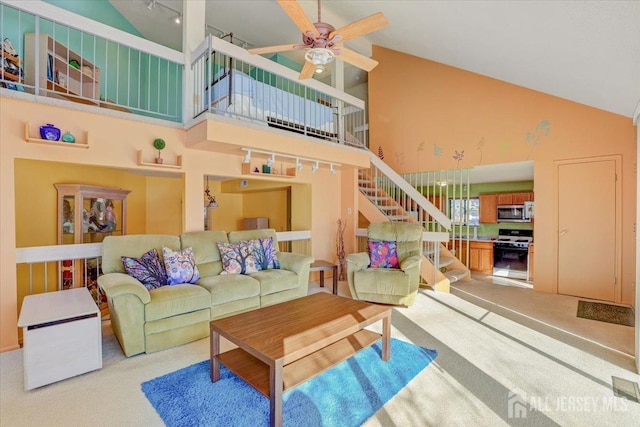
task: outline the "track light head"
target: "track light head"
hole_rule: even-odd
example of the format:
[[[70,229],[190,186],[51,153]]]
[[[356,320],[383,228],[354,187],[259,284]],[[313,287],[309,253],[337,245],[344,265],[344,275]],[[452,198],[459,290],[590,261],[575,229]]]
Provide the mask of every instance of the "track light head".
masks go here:
[[[273,164],[275,163],[275,154],[272,154],[271,159],[270,157],[267,161],[267,165],[270,167],[274,165]]]
[[[179,25],[180,24],[182,19],[182,15],[180,14],[179,14],[175,17],[174,22]]]
[[[302,163],[300,160],[301,159],[296,159],[296,166],[298,170],[298,171],[302,171],[304,168],[303,164]]]
[[[316,173],[318,171],[319,167],[319,163],[317,160],[314,165],[312,167],[311,171],[312,173]]]
[[[337,171],[334,169],[334,165],[332,164],[330,164],[330,173],[333,175],[335,175]]]
[[[155,0],[151,0],[150,2],[149,0],[148,7],[147,5],[148,10],[153,10],[155,8],[156,4]]]
[[[251,150],[247,150],[247,151],[243,160],[243,163],[247,164],[250,163],[251,157]]]

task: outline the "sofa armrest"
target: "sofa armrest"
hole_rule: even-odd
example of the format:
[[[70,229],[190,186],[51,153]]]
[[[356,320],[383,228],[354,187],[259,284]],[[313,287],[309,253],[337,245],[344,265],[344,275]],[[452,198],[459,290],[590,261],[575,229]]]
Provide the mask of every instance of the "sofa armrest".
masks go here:
[[[280,263],[280,268],[283,269],[295,272],[297,274],[301,274],[305,266],[309,266],[314,261],[313,257],[306,255],[299,254],[287,252],[279,252],[277,255],[278,260]]]
[[[356,271],[364,269],[370,266],[370,258],[368,252],[361,252],[359,253],[354,253],[346,255],[345,259],[347,263],[348,270]]]
[[[142,303],[145,304],[149,303],[151,298],[149,292],[141,282],[129,275],[122,273],[109,273],[98,277],[97,281],[99,286],[110,299],[120,295],[127,294],[132,294],[139,298]]]
[[[401,261],[399,266],[401,270],[405,272],[414,268],[419,268],[422,259],[422,255],[414,255],[406,258]]]

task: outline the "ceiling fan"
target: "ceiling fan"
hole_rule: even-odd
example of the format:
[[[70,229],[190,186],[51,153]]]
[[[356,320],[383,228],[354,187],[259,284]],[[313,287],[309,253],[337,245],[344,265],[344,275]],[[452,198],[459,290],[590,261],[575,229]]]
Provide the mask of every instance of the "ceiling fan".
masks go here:
[[[250,49],[248,51],[253,54],[275,53],[299,49],[305,49],[305,63],[298,79],[311,78],[314,73],[321,73],[325,70],[325,66],[329,64],[338,56],[344,61],[369,72],[376,66],[378,62],[341,45],[346,41],[383,28],[387,26],[388,22],[384,15],[380,12],[345,26],[336,30],[332,25],[321,21],[320,8],[320,0],[318,0],[318,22],[314,23],[308,18],[296,0],[276,0],[279,4],[302,32],[303,44],[290,44]]]

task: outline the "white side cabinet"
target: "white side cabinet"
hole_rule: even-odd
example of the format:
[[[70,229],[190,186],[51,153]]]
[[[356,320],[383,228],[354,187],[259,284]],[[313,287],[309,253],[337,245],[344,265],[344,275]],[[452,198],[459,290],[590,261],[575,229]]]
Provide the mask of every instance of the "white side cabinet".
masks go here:
[[[102,367],[101,313],[86,287],[66,290],[26,296],[21,309],[18,324],[23,330],[24,389],[28,390],[98,369]]]

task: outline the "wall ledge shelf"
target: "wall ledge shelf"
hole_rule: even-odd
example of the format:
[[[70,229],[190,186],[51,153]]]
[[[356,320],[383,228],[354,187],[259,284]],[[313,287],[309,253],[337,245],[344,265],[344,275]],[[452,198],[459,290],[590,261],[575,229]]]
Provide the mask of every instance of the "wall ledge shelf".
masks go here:
[[[140,166],[147,166],[165,168],[182,169],[182,155],[178,155],[177,158],[176,164],[167,164],[163,163],[161,164],[153,162],[147,162],[143,161],[143,154],[142,150],[137,150],[137,164]]]
[[[253,166],[247,163],[242,163],[242,174],[247,175],[251,175],[264,177],[277,178],[295,178],[297,170],[295,167],[288,168],[286,169],[287,173],[286,174],[276,173],[269,173],[257,172],[253,171],[253,168],[258,167],[258,168],[261,166]]]
[[[55,141],[47,140],[39,138],[35,138],[30,136],[30,123],[26,122],[25,125],[25,138],[26,142],[31,143],[35,143],[60,147],[88,149],[90,147],[88,143],[90,133],[86,132],[86,142],[82,142],[68,143],[61,140]]]

